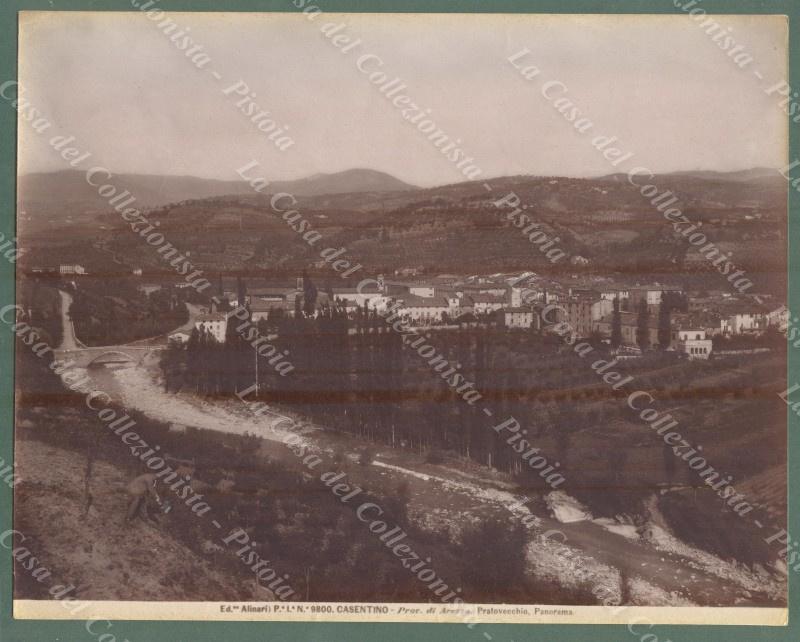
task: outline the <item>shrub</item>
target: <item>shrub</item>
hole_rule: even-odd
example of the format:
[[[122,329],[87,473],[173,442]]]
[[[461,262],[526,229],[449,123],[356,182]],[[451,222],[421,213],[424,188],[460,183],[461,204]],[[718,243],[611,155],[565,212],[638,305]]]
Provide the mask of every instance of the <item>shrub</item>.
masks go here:
[[[359,460],[359,464],[363,466],[367,466],[371,464],[375,458],[375,454],[374,450],[370,448],[367,448],[360,452]]]
[[[425,459],[425,463],[436,465],[443,464],[444,462],[444,457],[440,450],[432,449],[427,452]]]

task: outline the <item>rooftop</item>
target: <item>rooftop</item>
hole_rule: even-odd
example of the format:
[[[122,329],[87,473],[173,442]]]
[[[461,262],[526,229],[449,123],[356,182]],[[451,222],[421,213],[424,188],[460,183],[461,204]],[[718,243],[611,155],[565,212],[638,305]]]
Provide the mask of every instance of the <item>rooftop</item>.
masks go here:
[[[402,301],[405,307],[427,307],[431,308],[438,307],[442,307],[446,308],[449,307],[446,298],[436,296],[434,297],[421,297],[411,294],[397,298]]]

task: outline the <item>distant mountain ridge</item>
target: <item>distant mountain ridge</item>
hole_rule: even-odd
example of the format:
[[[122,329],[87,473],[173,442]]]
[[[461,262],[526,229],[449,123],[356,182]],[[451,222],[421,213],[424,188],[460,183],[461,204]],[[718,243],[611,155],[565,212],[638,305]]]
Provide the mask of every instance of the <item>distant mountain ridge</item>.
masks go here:
[[[131,174],[116,174],[108,181],[120,189],[126,189],[136,197],[135,207],[156,207],[192,199],[203,199],[222,196],[255,194],[253,188],[244,181],[229,181],[186,176]],[[24,174],[18,180],[18,199],[22,209],[52,213],[63,211],[65,207],[97,210],[108,209],[107,200],[97,194],[96,188],[86,183],[86,173],[78,170],[64,170],[55,172]],[[386,173],[368,169],[351,169],[340,172],[314,175],[306,178],[271,183],[264,192],[272,193],[284,191],[300,196],[364,192],[378,193],[415,190],[417,188]],[[96,180],[104,179],[104,175],[98,175]]]
[[[404,182],[386,173],[380,171],[367,169],[352,169],[329,174],[319,173],[307,178],[290,181],[277,181],[270,184],[266,190],[270,192],[287,191],[299,196],[316,196],[330,194],[338,194],[364,192],[395,192],[416,190],[420,188]]]
[[[116,174],[110,179],[106,180],[105,174],[99,173],[94,180],[100,185],[107,182],[119,188],[126,189],[136,196],[136,204],[143,206],[152,206],[194,198],[206,198],[222,194],[245,194],[249,189],[247,185],[240,181],[209,180],[190,176],[167,176],[132,174]],[[78,204],[88,206],[95,205],[99,208],[108,208],[107,200],[97,194],[97,189],[86,182],[86,173],[78,170],[64,170],[56,172],[26,174],[19,177],[18,188],[19,199],[23,206],[30,204],[44,204],[54,201],[62,205]]]
[[[740,170],[725,172],[706,170],[686,171],[674,172],[660,175],[665,176],[689,176],[693,177],[713,180],[718,179],[730,181],[749,181],[780,178],[784,180],[778,169],[762,167],[757,167],[744,170]]]
[[[780,179],[785,181],[786,180],[777,168],[756,167],[754,168],[724,172],[711,170],[690,170],[660,173],[656,173],[652,180],[659,178],[669,179],[672,178],[691,178],[705,180],[719,180],[733,182],[744,182],[770,180]],[[616,179],[627,179],[627,174],[621,173],[600,176],[598,180]]]

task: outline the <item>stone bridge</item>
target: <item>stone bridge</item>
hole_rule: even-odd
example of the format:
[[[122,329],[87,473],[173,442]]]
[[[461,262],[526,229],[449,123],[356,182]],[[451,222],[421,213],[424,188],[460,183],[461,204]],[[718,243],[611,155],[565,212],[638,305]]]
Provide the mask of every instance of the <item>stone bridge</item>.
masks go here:
[[[162,345],[141,346],[131,345],[122,345],[120,346],[80,347],[55,350],[56,358],[62,361],[73,361],[76,367],[86,368],[93,365],[116,364],[128,364],[139,365],[149,355],[167,348]]]

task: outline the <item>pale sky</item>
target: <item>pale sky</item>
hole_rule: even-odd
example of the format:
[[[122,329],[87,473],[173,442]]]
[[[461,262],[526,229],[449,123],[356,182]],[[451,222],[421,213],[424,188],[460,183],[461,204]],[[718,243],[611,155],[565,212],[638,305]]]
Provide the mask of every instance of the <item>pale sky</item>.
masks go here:
[[[787,119],[776,96],[767,96],[765,89],[786,77],[786,24],[780,16],[718,16],[718,20],[755,60],[742,70],[689,16],[617,16],[321,14],[313,21],[301,14],[167,13],[212,59],[199,70],[144,13],[28,13],[20,26],[20,81],[27,99],[54,124],[42,136],[20,122],[20,173],[66,169],[67,165],[47,143],[55,135],[73,135],[80,149],[93,152],[84,169],[99,163],[118,173],[184,174],[235,181],[237,168],[257,159],[267,180],[281,180],[360,167],[384,171],[423,187],[467,179],[356,67],[358,58],[369,53],[379,56],[389,78],[399,77],[408,87],[401,92],[430,113],[430,118],[473,158],[485,177],[518,174],[593,176],[644,165],[657,172],[699,169],[724,171],[786,164]],[[280,152],[221,91],[241,79],[249,85],[260,108],[270,111],[280,125],[286,124],[296,144]],[[542,84],[551,80],[561,81],[580,110],[595,124],[585,135],[577,132],[541,94]],[[590,144],[600,134],[617,137],[622,148],[635,156],[615,170]],[[343,32],[363,41],[344,54],[321,31],[326,24],[344,22]],[[523,60],[541,69],[539,76],[527,82],[506,59],[526,47],[532,52]]]

